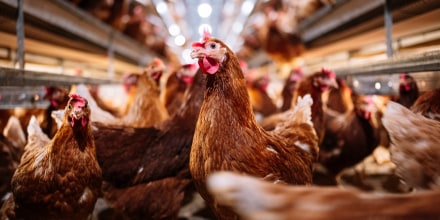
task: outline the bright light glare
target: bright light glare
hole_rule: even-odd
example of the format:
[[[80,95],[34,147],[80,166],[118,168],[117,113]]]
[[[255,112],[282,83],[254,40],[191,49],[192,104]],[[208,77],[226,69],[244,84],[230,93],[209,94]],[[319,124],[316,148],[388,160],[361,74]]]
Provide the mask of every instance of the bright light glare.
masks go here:
[[[183,35],[179,35],[175,37],[174,42],[177,46],[183,46],[185,44],[186,40],[184,36]]]
[[[160,2],[156,5],[156,9],[159,14],[165,14],[163,13],[167,12],[167,6],[165,2],[162,1]]]
[[[178,25],[176,24],[171,24],[168,29],[169,33],[173,36],[178,36],[176,35],[180,34],[180,29]]]
[[[198,34],[199,32],[200,36],[202,36],[205,30],[206,30],[211,33],[212,33],[212,27],[208,24],[201,24],[198,29]]]
[[[212,12],[212,8],[210,4],[206,3],[203,3],[199,5],[197,9],[199,16],[203,18],[206,18],[210,16]]]
[[[376,90],[380,90],[381,88],[381,83],[380,82],[376,82],[375,84],[375,88]]]
[[[392,81],[388,81],[388,87],[391,87],[389,88],[393,87],[393,82]]]
[[[234,23],[232,28],[235,33],[239,33],[243,30],[243,26],[242,23],[236,22]]]
[[[241,8],[241,12],[246,15],[250,14],[253,9],[254,5],[254,2],[249,0],[245,0],[247,1],[244,1]]]
[[[360,86],[359,85],[359,81],[358,80],[354,80],[353,82],[353,86],[356,87]]]

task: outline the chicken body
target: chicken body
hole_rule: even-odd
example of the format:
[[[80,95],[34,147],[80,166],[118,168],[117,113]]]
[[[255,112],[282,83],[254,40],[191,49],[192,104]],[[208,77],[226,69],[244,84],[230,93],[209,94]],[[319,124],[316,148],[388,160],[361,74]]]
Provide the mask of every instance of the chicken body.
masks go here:
[[[193,81],[194,76],[197,70],[196,66],[193,64],[184,65],[175,72],[174,72],[168,77],[164,92],[164,102],[169,114],[171,115],[175,113],[181,106],[185,100],[185,94],[188,88],[189,88]]]
[[[260,114],[264,117],[271,115],[277,112],[278,109],[272,99],[267,92],[267,87],[269,83],[269,81],[268,76],[264,76],[257,79],[250,83],[248,87],[249,97],[250,95],[250,101],[252,105],[254,112]]]
[[[407,194],[385,194],[383,195],[363,192],[351,189],[344,189],[333,187],[316,187],[288,186],[271,184],[254,177],[244,176],[229,172],[219,172],[209,177],[208,182],[208,188],[220,204],[231,207],[239,214],[241,218],[250,220],[257,219],[306,219],[315,220],[340,219],[437,219],[440,214],[437,203],[440,199],[440,191],[436,190],[423,192],[418,192]]]
[[[254,175],[275,183],[306,184],[311,184],[312,174],[312,159],[311,155],[286,138],[275,132],[269,133],[258,126],[251,107],[244,77],[237,58],[234,54],[225,44],[218,40],[210,37],[206,33],[202,42],[193,43],[192,58],[198,58],[202,71],[207,74],[205,94],[199,117],[197,123],[190,155],[190,170],[197,189],[215,213],[218,219],[236,219],[236,215],[232,210],[218,205],[214,198],[209,194],[206,188],[207,176],[216,171],[227,170]],[[304,120],[304,124],[311,123]]]
[[[203,74],[197,73],[193,83],[188,92],[187,100],[176,113],[157,127],[139,128],[134,128],[122,126],[112,126],[95,123],[97,129],[94,134],[99,162],[103,170],[103,178],[110,185],[104,193],[106,199],[110,201],[112,207],[128,218],[135,219],[176,219],[184,194],[183,189],[191,181],[188,167],[190,150],[197,119],[203,98]]]
[[[332,176],[336,175],[345,168],[355,165],[373,152],[380,142],[380,131],[375,118],[376,110],[371,97],[359,95],[355,99],[355,108],[348,112],[329,118],[326,128],[324,139],[320,146],[320,161],[327,169]]]
[[[326,99],[326,106],[325,110],[326,114],[330,111],[335,111],[338,113],[345,113],[353,110],[354,108],[352,97],[352,91],[350,87],[346,85],[345,81],[344,80],[340,78],[336,78],[338,88],[333,88],[329,90],[327,94],[328,96]]]
[[[96,200],[100,194],[101,180],[101,170],[97,161],[93,136],[89,119],[90,115],[90,109],[86,100],[77,95],[72,95],[66,108],[63,124],[52,140],[44,146],[27,147],[21,159],[20,163],[11,180],[13,196],[7,204],[15,204],[7,212],[9,219],[85,219],[92,213]]]
[[[382,120],[384,125],[388,132],[391,140],[390,152],[392,161],[396,164],[396,174],[406,182],[410,186],[419,189],[440,189],[440,165],[438,162],[440,159],[440,122],[425,117],[419,113],[414,113],[402,105],[389,101]]]
[[[417,99],[410,108],[414,113],[421,114],[427,118],[429,118],[435,120],[440,121],[440,88],[439,88],[424,92],[422,95],[417,98]]]

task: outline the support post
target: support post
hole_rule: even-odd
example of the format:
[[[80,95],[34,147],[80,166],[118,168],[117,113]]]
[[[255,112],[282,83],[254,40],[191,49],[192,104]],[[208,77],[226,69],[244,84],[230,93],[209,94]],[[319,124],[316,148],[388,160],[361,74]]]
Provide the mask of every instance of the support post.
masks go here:
[[[25,0],[17,0],[17,13],[18,13],[16,25],[17,39],[17,58],[20,70],[24,70],[24,24],[23,5],[23,1]]]
[[[385,0],[384,9],[384,18],[385,22],[386,38],[387,56],[388,57],[392,57],[393,55],[392,35],[392,15],[390,9],[390,0]]]

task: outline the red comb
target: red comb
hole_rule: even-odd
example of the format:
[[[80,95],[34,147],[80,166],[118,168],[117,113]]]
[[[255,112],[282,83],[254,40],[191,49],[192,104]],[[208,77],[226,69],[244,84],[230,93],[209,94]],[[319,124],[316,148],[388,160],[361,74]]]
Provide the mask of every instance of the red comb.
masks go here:
[[[87,100],[80,96],[81,95],[75,94],[70,94],[69,96],[72,101],[74,101],[76,107],[77,105],[84,106],[87,102]]]
[[[70,93],[69,98],[74,99],[80,100],[83,99],[80,95],[76,94],[71,94]]]
[[[326,75],[330,78],[335,78],[336,76],[334,72],[330,70],[323,68],[321,69],[321,73],[322,73]]]
[[[211,39],[211,35],[208,29],[205,28],[203,32],[202,38],[203,42],[207,41],[210,37]]]
[[[204,43],[202,42],[194,42],[193,44],[192,42],[192,47],[204,47]]]
[[[192,43],[192,47],[204,47],[205,42],[210,38],[211,38],[211,35],[208,29],[205,28],[203,32],[202,38],[201,42],[196,42]]]

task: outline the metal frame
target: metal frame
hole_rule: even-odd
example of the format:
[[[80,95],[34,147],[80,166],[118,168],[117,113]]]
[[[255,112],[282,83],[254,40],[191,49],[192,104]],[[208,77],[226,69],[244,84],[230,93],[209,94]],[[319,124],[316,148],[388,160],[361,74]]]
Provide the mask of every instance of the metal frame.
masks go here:
[[[384,61],[371,63],[363,65],[347,67],[347,68],[336,69],[335,72],[338,76],[359,75],[376,75],[391,74],[403,72],[415,72],[436,71],[440,70],[440,51],[432,51],[428,52],[411,56],[396,56],[388,59]]]
[[[84,77],[80,76],[72,76],[60,74],[55,74],[38,72],[7,68],[0,68],[0,86],[69,86],[74,84],[78,84],[82,83],[87,84],[119,84],[122,82],[118,80],[101,79]]]
[[[20,8],[18,4],[22,1],[24,16],[31,16],[37,18],[50,26],[58,28],[73,34],[86,41],[103,48],[109,49],[109,44],[113,45],[114,53],[118,54],[133,61],[141,66],[145,65],[152,59],[159,56],[152,52],[145,46],[135,41],[129,37],[115,30],[108,25],[100,21],[91,15],[79,9],[67,1],[61,0],[45,0],[44,2],[32,0],[20,0],[0,0],[0,3],[16,9]]]

